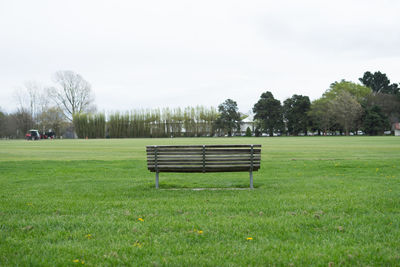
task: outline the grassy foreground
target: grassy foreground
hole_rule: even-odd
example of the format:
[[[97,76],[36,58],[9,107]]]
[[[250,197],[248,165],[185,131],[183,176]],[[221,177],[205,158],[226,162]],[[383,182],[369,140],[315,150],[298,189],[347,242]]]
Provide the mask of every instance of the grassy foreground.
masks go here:
[[[162,139],[20,141],[0,141],[0,266],[110,266],[115,265],[136,266],[140,265],[169,266],[222,266],[243,265],[260,266],[271,265],[286,266],[319,265],[400,266],[400,137],[300,137],[296,138],[196,138]],[[248,173],[160,174],[160,190],[154,190],[154,174],[146,171],[145,146],[156,144],[263,144],[261,169],[254,173],[255,190],[243,189],[249,186]],[[210,188],[206,190],[190,190],[194,188]]]

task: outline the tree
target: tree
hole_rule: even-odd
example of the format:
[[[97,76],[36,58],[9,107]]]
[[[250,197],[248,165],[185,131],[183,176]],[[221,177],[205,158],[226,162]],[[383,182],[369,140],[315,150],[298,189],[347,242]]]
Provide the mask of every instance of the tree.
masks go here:
[[[371,95],[372,90],[365,86],[348,81],[342,79],[340,82],[335,82],[330,85],[330,88],[326,90],[321,98],[313,102],[309,114],[312,120],[313,128],[322,131],[326,134],[328,130],[342,130],[349,127],[357,128],[360,124],[361,104],[365,104]],[[343,107],[345,100],[353,104],[349,107]],[[347,112],[356,112],[347,116],[342,112]],[[355,115],[356,119],[354,121],[352,115]],[[346,134],[348,134],[349,129],[346,130]]]
[[[232,135],[233,130],[238,129],[240,129],[240,125],[241,117],[239,112],[238,111],[237,103],[231,99],[226,99],[223,103],[218,106],[219,116],[216,120],[215,122],[216,128],[217,128],[228,134],[228,137]]]
[[[30,112],[24,109],[19,109],[14,113],[10,114],[10,120],[14,122],[13,123],[15,126],[13,135],[18,138],[23,138],[26,133],[33,127],[34,123],[31,116]]]
[[[0,137],[5,137],[6,135],[6,133],[5,128],[7,124],[6,125],[7,121],[7,114],[4,113],[1,109],[0,107]]]
[[[17,88],[14,92],[14,97],[18,105],[18,110],[22,112],[26,112],[32,116],[33,125],[36,127],[38,123],[38,118],[40,113],[44,111],[47,107],[48,103],[48,99],[45,94],[42,86],[38,82],[32,81],[25,82],[23,87]]]
[[[51,130],[56,133],[57,136],[61,136],[63,133],[63,129],[66,128],[67,124],[65,117],[62,110],[60,108],[56,107],[51,107],[41,112],[38,117],[39,123],[39,129],[43,131],[43,132]]]
[[[321,99],[314,100],[311,105],[310,110],[308,113],[311,119],[311,123],[314,130],[322,131],[325,136],[332,125],[332,116],[330,112],[329,111],[329,100],[325,98],[319,98]]]
[[[105,115],[101,113],[95,114],[80,114],[76,113],[74,116],[73,121],[75,130],[78,136],[78,138],[104,138],[105,136],[105,132],[106,124]]]
[[[345,91],[355,97],[360,104],[364,102],[369,95],[371,95],[372,90],[368,87],[348,81],[342,79],[340,82],[335,81],[335,82],[331,84],[329,89],[325,91],[324,95],[323,93],[323,98],[328,98],[326,99],[332,100],[338,96],[341,92]]]
[[[386,94],[381,93],[369,96],[366,102],[366,106],[371,109],[372,107],[377,106],[379,107],[381,112],[389,119],[390,123],[394,123],[399,121],[400,113],[400,98],[399,100],[400,93],[398,96],[391,94]]]
[[[254,118],[258,120],[262,131],[264,132],[268,132],[271,137],[274,132],[283,131],[283,119],[281,102],[273,97],[272,93],[266,90],[260,97],[259,101],[254,105],[253,110],[254,114],[255,114]]]
[[[21,131],[19,130],[18,129],[17,122],[13,114],[8,114],[4,112],[0,112],[1,116],[0,114],[0,127],[1,125],[0,132],[0,137],[5,138],[16,138],[18,133]]]
[[[295,94],[290,98],[286,99],[283,104],[283,114],[287,124],[287,128],[290,134],[298,135],[300,132],[307,133],[307,128],[310,123],[310,119],[308,113],[311,104],[308,96],[297,95]]]
[[[91,89],[91,85],[80,75],[72,71],[59,71],[54,74],[54,82],[58,85],[49,89],[50,96],[57,105],[57,106],[63,110],[65,116],[69,121],[73,121],[73,115],[77,113],[83,113],[93,111],[95,109],[93,105],[94,99]]]
[[[363,117],[363,131],[368,134],[371,135],[378,135],[379,133],[383,133],[387,128],[391,128],[389,122],[387,118],[381,111],[380,107],[376,105],[366,109]]]
[[[380,93],[391,94],[398,94],[400,93],[400,89],[398,85],[394,83],[390,85],[390,81],[386,75],[386,74],[382,73],[378,71],[374,73],[368,71],[366,72],[365,72],[362,78],[359,78],[360,82],[364,85],[370,88],[371,88],[375,95],[376,94]]]
[[[252,132],[249,126],[248,128],[247,126],[245,136],[247,137],[251,137],[252,136]]]
[[[355,129],[357,120],[359,119],[362,113],[362,108],[360,104],[356,99],[356,98],[346,91],[341,91],[335,99],[329,102],[330,111],[332,115],[335,120],[344,130],[347,136],[349,133],[350,129]]]

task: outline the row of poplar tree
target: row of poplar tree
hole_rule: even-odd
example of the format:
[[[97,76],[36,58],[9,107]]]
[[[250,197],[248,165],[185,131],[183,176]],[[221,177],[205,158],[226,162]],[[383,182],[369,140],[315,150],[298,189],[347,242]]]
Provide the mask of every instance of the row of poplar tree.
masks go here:
[[[150,137],[175,137],[214,136],[217,130],[215,125],[218,115],[217,109],[210,107],[197,106],[199,107],[187,107],[183,109],[179,108],[171,109],[167,108],[161,109],[135,110],[124,113],[116,112],[108,115],[107,121],[105,115],[101,113],[97,114],[92,114],[82,113],[74,115],[73,120],[76,133],[79,138],[102,138],[106,137],[111,138],[127,138]]]

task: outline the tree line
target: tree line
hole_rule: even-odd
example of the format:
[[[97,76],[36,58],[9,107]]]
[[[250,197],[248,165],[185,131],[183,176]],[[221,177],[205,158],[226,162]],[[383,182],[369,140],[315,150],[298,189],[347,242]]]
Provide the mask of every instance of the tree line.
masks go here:
[[[306,134],[309,132],[317,132],[321,135],[339,132],[349,136],[350,132],[356,133],[362,131],[369,135],[377,135],[391,129],[392,124],[399,121],[400,113],[400,94],[399,85],[395,83],[391,83],[386,74],[379,72],[372,73],[367,71],[359,80],[360,84],[344,80],[332,83],[320,98],[310,102],[309,97],[296,94],[284,101],[282,106],[279,100],[275,99],[271,92],[266,92],[261,95],[260,99],[255,105],[253,109],[258,126],[261,132],[267,132],[272,136],[273,133],[284,133],[290,135]]]
[[[400,113],[400,93],[399,84],[391,83],[386,74],[379,72],[365,72],[358,83],[343,80],[332,83],[320,98],[311,102],[308,96],[295,94],[281,103],[270,91],[265,91],[254,105],[251,114],[239,113],[237,102],[228,98],[216,108],[202,106],[171,109],[167,108],[161,109],[134,110],[127,112],[117,112],[106,114],[97,112],[90,84],[80,75],[71,71],[58,71],[53,78],[55,85],[45,88],[34,82],[27,83],[14,93],[18,104],[16,111],[9,114],[0,110],[0,138],[22,138],[29,129],[36,128],[43,132],[50,129],[60,136],[86,138],[182,137],[209,136],[228,136],[246,133],[246,135],[306,135],[313,132],[322,135],[341,133],[347,135],[361,131],[370,135],[378,135],[391,128],[392,124],[399,121]],[[243,129],[243,119],[250,115],[252,119],[251,128]]]

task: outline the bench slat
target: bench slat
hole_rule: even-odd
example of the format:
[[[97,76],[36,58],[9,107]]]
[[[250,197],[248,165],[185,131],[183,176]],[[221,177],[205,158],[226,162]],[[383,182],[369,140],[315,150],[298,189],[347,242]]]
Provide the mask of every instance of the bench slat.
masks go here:
[[[220,166],[237,165],[248,166],[246,167],[250,168],[250,166],[249,162],[232,162],[228,164],[226,163],[228,162],[209,162],[204,164],[206,165],[204,166],[211,166],[215,165],[215,166],[219,165]],[[161,163],[156,165],[160,168],[164,166],[175,166],[179,167],[180,166],[193,165],[203,167],[203,163],[201,162],[187,162],[180,164],[179,164],[168,162],[164,163]],[[148,165],[148,168],[155,168],[155,164],[154,163]],[[260,166],[260,163],[259,163],[254,164],[253,162],[253,166]]]
[[[161,155],[157,153],[157,158],[161,158],[159,157],[166,158],[197,158],[202,157],[202,154],[192,154],[186,155],[188,154],[183,155],[182,153],[170,154],[161,154]],[[243,157],[250,158],[250,155],[252,154],[208,154],[207,157],[210,158],[222,158],[224,157],[228,158],[233,157],[231,158],[238,157]],[[146,156],[148,157],[146,158],[154,158],[155,156],[155,154],[151,154]],[[261,157],[261,155],[259,154],[256,154],[252,155],[256,158],[257,157]]]
[[[214,168],[210,167],[205,168],[205,172],[230,172],[249,171],[249,167],[237,167],[231,166],[221,167],[219,166]],[[174,167],[170,168],[165,167],[159,169],[159,172],[196,172],[200,173],[204,171],[203,170],[202,168],[195,167],[195,168],[188,167],[184,167],[178,168]],[[260,168],[256,167],[252,169],[254,170],[252,171],[256,171]],[[149,169],[149,171],[154,172],[156,172],[155,169]]]
[[[240,157],[242,158],[227,158],[211,159],[209,158],[205,159],[205,162],[235,162],[239,161],[246,162],[251,162],[251,160],[252,159]],[[203,162],[202,158],[190,159],[184,158],[170,159],[172,158],[166,159],[167,158],[163,158],[161,159],[157,159],[158,164],[159,163],[172,162]],[[155,163],[155,159],[150,159],[149,158],[148,163],[151,164]],[[256,159],[253,159],[253,162],[260,162],[260,158]]]
[[[203,162],[202,158],[189,158],[191,159],[185,158],[186,159],[178,158],[165,158],[161,159],[157,159],[158,164],[159,163],[166,162]],[[216,159],[212,158],[213,159],[207,158],[203,161],[205,162],[229,162],[242,161],[251,162],[251,159],[247,158],[237,157],[235,158],[220,158]],[[153,163],[156,161],[153,157],[153,159],[148,159],[147,162],[149,163]],[[262,160],[259,158],[255,158],[257,159],[253,159],[253,162],[259,162]]]
[[[251,153],[251,149],[204,149],[205,153],[208,154],[218,153],[229,154],[249,154]],[[190,154],[196,153],[201,154],[203,153],[203,150],[201,149],[157,149],[157,154],[167,154],[171,153]],[[261,153],[261,149],[257,148],[253,150],[253,154],[257,154]],[[147,153],[150,154],[154,154],[156,150],[148,150]]]
[[[161,146],[146,146],[146,148],[152,148],[154,149],[155,147],[163,149],[164,148],[203,148],[203,145],[194,145],[190,146],[182,145],[171,146],[167,145],[163,145]],[[205,148],[209,148],[209,147],[213,148],[217,148],[222,147],[222,148],[233,147],[246,147],[248,148],[252,145],[204,145]],[[261,147],[261,145],[253,145],[253,147]]]
[[[203,155],[203,151],[157,151],[157,155]],[[229,155],[242,154],[249,155],[252,153],[249,151],[204,151],[206,155],[207,154],[209,155],[216,154],[220,154]],[[261,151],[254,151],[253,154],[254,155],[260,154]],[[147,152],[148,155],[153,155],[156,153],[154,152]]]

